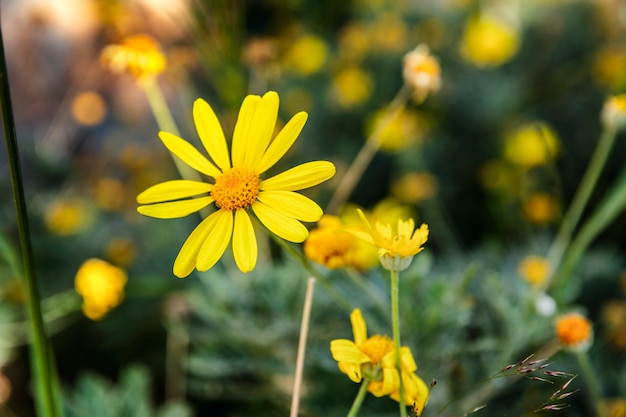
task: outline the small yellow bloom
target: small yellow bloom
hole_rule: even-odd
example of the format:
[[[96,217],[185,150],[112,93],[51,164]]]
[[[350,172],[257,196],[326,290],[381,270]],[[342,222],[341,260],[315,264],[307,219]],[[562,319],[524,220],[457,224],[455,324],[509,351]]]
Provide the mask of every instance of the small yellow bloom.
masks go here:
[[[470,62],[479,67],[499,66],[512,58],[517,52],[520,46],[519,31],[511,25],[505,23],[500,19],[486,14],[469,19],[466,25],[462,41],[461,48],[462,55]]]
[[[83,298],[83,303],[82,308],[85,315],[92,320],[101,320],[111,310],[120,304],[124,297],[124,290],[127,280],[127,275],[123,270],[99,259],[92,258],[84,262],[80,267],[75,278],[75,286],[76,290]]]
[[[374,83],[371,75],[366,72],[357,66],[349,66],[342,69],[334,76],[333,83],[333,89],[337,100],[340,105],[347,108],[354,106],[360,105],[368,100],[372,92]]]
[[[524,216],[528,222],[539,225],[546,225],[555,221],[559,216],[559,206],[555,197],[547,193],[541,192],[536,192],[529,195],[522,203],[522,211]]]
[[[588,349],[592,342],[593,338],[593,330],[591,322],[585,317],[578,313],[570,313],[556,318],[555,329],[557,337],[562,344],[567,348],[573,351],[582,351]]]
[[[144,34],[139,34],[124,38],[120,44],[111,44],[104,48],[101,54],[100,59],[101,64],[106,68],[115,73],[127,73],[133,76],[138,81],[150,80],[155,76],[163,72],[166,67],[166,60],[156,40],[149,36]]]
[[[344,225],[339,217],[330,215],[325,215],[318,221],[318,227],[310,232],[309,236],[305,242],[303,247],[305,256],[313,261],[325,266],[330,269],[337,269],[347,267],[352,267],[361,271],[366,270],[374,266],[378,260],[376,251],[372,246],[367,244],[344,230]]]
[[[44,217],[44,221],[48,230],[57,235],[66,236],[75,234],[85,230],[90,226],[93,218],[93,214],[90,205],[84,200],[77,198],[64,198],[52,202],[47,208]]]
[[[323,66],[326,62],[328,53],[326,43],[320,38],[313,35],[304,35],[295,40],[286,53],[285,62],[286,66],[297,74],[304,76],[308,76],[320,71]]]
[[[544,283],[551,273],[551,267],[548,261],[544,258],[537,256],[531,256],[533,255],[523,258],[518,267],[518,273],[534,287],[539,287]]]
[[[414,111],[405,109],[390,116],[384,108],[375,113],[366,123],[366,130],[369,136],[376,131],[376,136],[372,138],[380,143],[380,149],[384,151],[393,152],[404,149],[412,145],[421,143],[423,138],[426,125],[424,118]]]
[[[422,101],[430,94],[438,92],[441,86],[441,70],[438,60],[431,55],[427,46],[423,44],[418,46],[412,51],[406,54],[403,59],[403,76],[406,83],[414,89],[415,95],[418,101]]]
[[[380,261],[384,269],[395,271],[401,271],[409,267],[414,255],[424,250],[423,246],[427,241],[429,232],[427,224],[422,224],[419,229],[415,229],[415,224],[413,219],[403,220],[398,220],[396,230],[392,230],[392,226],[377,221],[373,230],[362,210],[358,209],[358,212],[363,222],[367,227],[368,233],[353,229],[348,230],[353,234],[377,248]]]
[[[601,120],[606,128],[621,129],[626,127],[626,94],[619,94],[621,95],[612,96],[607,99],[604,104],[601,115]]]
[[[346,339],[338,339],[331,341],[330,348],[332,356],[338,363],[339,370],[350,378],[353,382],[358,383],[364,378],[368,382],[368,391],[377,397],[389,395],[393,399],[399,402],[400,379],[396,365],[395,345],[392,339],[385,336],[375,335],[368,338],[366,324],[359,309],[354,309],[350,316],[353,332],[354,341]],[[409,347],[400,347],[401,365],[401,374],[405,397],[405,402],[407,406],[415,405],[417,416],[421,414],[428,400],[429,392],[428,388],[424,381],[415,374],[417,366]]]
[[[560,145],[556,132],[543,122],[535,122],[525,124],[516,129],[506,136],[504,154],[507,160],[522,167],[529,168],[547,163],[555,158],[559,151]]]
[[[207,102],[201,99],[195,101],[193,109],[194,122],[202,143],[213,163],[185,140],[168,132],[160,132],[159,137],[166,147],[189,166],[212,179],[212,182],[185,180],[168,181],[152,186],[137,196],[138,212],[147,216],[165,219],[183,217],[213,205],[218,209],[199,224],[184,243],[174,263],[173,272],[179,278],[187,277],[194,269],[205,272],[216,264],[231,241],[235,261],[241,272],[249,272],[255,267],[258,255],[256,239],[250,212],[270,231],[283,239],[293,242],[303,242],[309,234],[307,228],[300,222],[315,222],[321,218],[323,211],[313,200],[294,192],[320,184],[335,175],[335,166],[327,161],[308,162],[266,179],[260,177],[278,162],[296,140],[307,120],[306,112],[297,113],[272,140],[276,124],[279,104],[278,93],[268,92],[263,97],[248,95],[242,104],[234,130],[230,153],[223,131],[215,113]]]

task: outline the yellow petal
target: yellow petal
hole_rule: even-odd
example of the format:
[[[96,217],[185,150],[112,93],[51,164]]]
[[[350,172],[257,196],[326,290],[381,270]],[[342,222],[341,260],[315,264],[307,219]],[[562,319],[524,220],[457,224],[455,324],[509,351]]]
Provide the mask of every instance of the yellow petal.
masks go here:
[[[243,209],[240,209],[235,212],[234,220],[233,241],[232,245],[235,262],[240,270],[245,273],[252,271],[256,264],[258,254],[257,245],[253,225],[247,212]]]
[[[252,121],[255,113],[261,100],[260,96],[252,95],[247,95],[241,106],[236,124],[234,129],[232,143],[232,160],[233,166],[243,167],[246,157],[248,142],[252,134]]]
[[[210,105],[204,99],[198,99],[194,102],[193,111],[193,117],[197,132],[203,144],[209,155],[217,165],[217,166],[223,170],[230,168],[230,162],[226,140],[221,126],[218,119]]]
[[[371,234],[364,232],[361,230],[354,229],[350,228],[345,228],[341,230],[343,230],[368,243],[374,246],[375,246],[375,242]]]
[[[403,372],[402,377],[403,386],[405,393],[405,404],[408,406],[415,406],[416,412],[418,416],[421,414],[428,400],[429,394],[428,388],[425,382],[414,373],[407,374]],[[399,401],[399,392],[396,400]]]
[[[330,342],[330,349],[333,359],[339,362],[344,362],[356,364],[371,362],[371,358],[360,350],[354,342],[346,339],[337,339]]]
[[[225,210],[219,210],[211,215],[216,217],[215,224],[208,234],[203,244],[199,250],[196,262],[196,268],[200,271],[205,271],[214,266],[223,254],[231,239],[233,228],[233,212]]]
[[[173,269],[174,275],[180,278],[184,278],[190,274],[195,268],[197,255],[200,248],[209,233],[213,228],[218,217],[213,212],[199,224],[191,233],[184,243],[174,263]]]
[[[255,170],[260,174],[261,174],[274,165],[291,147],[298,137],[304,126],[308,116],[306,112],[299,112],[291,118],[291,119],[282,129],[276,137],[271,143],[259,161]]]
[[[354,340],[357,345],[360,345],[366,341],[367,337],[366,324],[363,318],[360,309],[354,309],[350,316],[352,327]]]
[[[297,243],[302,242],[308,237],[308,231],[304,225],[294,218],[288,217],[269,206],[258,201],[252,205],[253,211],[265,227],[278,236],[288,241]]]
[[[144,205],[137,207],[137,211],[141,214],[151,217],[163,219],[167,219],[183,217],[200,210],[213,202],[214,198],[206,196],[198,198],[182,200],[171,202],[159,203],[148,205]]]
[[[254,168],[258,163],[268,146],[272,138],[276,123],[279,104],[279,98],[276,92],[270,91],[263,95],[251,122],[251,134],[248,138],[243,168]]]
[[[159,133],[159,137],[168,150],[192,168],[208,176],[215,177],[221,174],[221,171],[214,165],[195,148],[190,143],[179,137],[170,133],[161,131]]]
[[[336,172],[335,167],[331,162],[325,161],[314,161],[299,165],[268,179],[262,181],[261,186],[261,190],[270,190],[274,191],[278,190],[293,191],[299,190],[314,186],[331,178]]]
[[[408,347],[405,346],[400,348],[400,353],[402,371],[410,373],[414,372],[418,369],[411,351]]]
[[[140,204],[149,204],[170,201],[186,198],[209,192],[213,188],[212,184],[197,181],[185,180],[173,180],[160,183],[148,188],[137,196],[137,202]]]
[[[290,191],[262,191],[258,196],[258,200],[270,206],[285,215],[303,221],[310,222],[314,222],[320,219],[323,214],[322,209],[312,200],[300,194]]]
[[[338,366],[339,370],[350,378],[353,382],[358,383],[362,381],[361,364],[356,364],[344,362],[338,362]]]

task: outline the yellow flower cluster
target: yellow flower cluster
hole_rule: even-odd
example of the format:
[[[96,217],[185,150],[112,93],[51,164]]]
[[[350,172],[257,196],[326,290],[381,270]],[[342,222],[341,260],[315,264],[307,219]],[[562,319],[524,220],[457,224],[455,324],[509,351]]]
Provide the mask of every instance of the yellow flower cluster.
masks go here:
[[[498,66],[510,60],[518,51],[520,44],[519,34],[516,28],[491,15],[484,14],[480,16],[469,19],[466,25],[461,45],[461,50],[463,57],[476,66],[481,67],[491,67]]]
[[[558,137],[554,130],[544,123],[540,122],[533,122],[524,124],[511,132],[505,137],[504,154],[506,159],[512,163],[525,168],[529,168],[544,164],[554,159],[560,149],[560,145]]]
[[[60,236],[66,236],[78,233],[88,228],[93,218],[93,214],[90,206],[85,200],[78,198],[61,198],[51,203],[47,208],[44,217],[45,224],[49,231]]]
[[[139,34],[125,38],[118,44],[112,44],[105,47],[101,54],[100,59],[101,64],[106,68],[115,73],[127,73],[133,76],[138,81],[149,80],[161,73],[166,69],[166,60],[156,40],[149,36],[144,34]]]
[[[127,280],[127,275],[123,270],[100,259],[92,258],[84,262],[80,267],[75,278],[75,289],[82,296],[83,300],[82,310],[87,317],[93,320],[100,320],[105,317],[108,312],[119,305],[123,301],[124,295],[124,290]]]

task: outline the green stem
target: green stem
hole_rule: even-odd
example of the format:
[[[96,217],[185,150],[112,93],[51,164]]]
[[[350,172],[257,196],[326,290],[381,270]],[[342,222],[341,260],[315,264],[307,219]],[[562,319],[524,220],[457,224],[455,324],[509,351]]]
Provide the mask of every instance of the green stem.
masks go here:
[[[399,404],[401,417],[407,417],[404,390],[402,378],[402,372],[400,352],[401,340],[400,336],[399,299],[399,293],[398,289],[399,285],[399,272],[394,270],[390,270],[391,282],[391,296],[392,314],[393,336],[395,348],[396,364],[400,385],[400,399]]]
[[[363,379],[362,383],[349,412],[348,411],[347,417],[356,417],[359,410],[365,397],[370,381],[366,379]]]
[[[610,152],[617,134],[617,130],[613,127],[605,127],[599,140],[588,167],[581,181],[578,189],[569,208],[564,216],[561,226],[553,243],[549,250],[547,259],[551,263],[554,272],[558,269],[563,257],[564,253],[571,241],[573,233],[587,204]],[[545,283],[544,289],[550,286],[554,273],[551,278]]]
[[[13,112],[10,94],[6,61],[1,30],[0,32],[0,98],[2,110],[2,118],[14,198],[16,210],[16,217],[20,241],[20,246],[28,297],[27,302],[32,343],[29,345],[31,354],[31,363],[33,367],[33,375],[36,386],[36,409],[39,416],[53,417],[57,415],[56,399],[54,395],[57,391],[53,386],[52,365],[50,361],[51,355],[44,325],[40,302],[40,295],[35,272],[33,255],[26,204],[17,143]]]
[[[602,407],[602,401],[601,390],[597,375],[594,371],[588,355],[586,351],[576,352],[576,356],[581,372],[587,383],[589,396],[593,406],[596,417],[605,417]]]

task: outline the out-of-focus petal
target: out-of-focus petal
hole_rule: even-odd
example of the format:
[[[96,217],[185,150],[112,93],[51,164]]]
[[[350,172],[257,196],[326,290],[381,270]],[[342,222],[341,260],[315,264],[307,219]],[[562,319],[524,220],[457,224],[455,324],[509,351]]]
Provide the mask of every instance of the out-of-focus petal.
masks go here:
[[[363,317],[360,309],[354,309],[351,314],[350,318],[352,326],[354,340],[357,345],[360,345],[365,342],[367,338],[367,334],[366,323]]]

